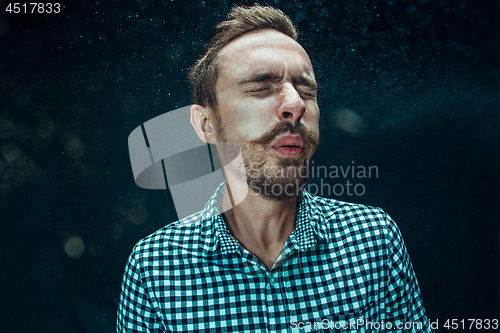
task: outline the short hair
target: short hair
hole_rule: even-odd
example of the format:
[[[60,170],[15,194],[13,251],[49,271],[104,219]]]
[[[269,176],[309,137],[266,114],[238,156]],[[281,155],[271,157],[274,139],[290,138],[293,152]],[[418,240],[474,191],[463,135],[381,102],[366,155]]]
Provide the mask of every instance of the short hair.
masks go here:
[[[240,36],[251,31],[262,29],[274,29],[296,40],[298,39],[298,31],[291,21],[289,17],[280,10],[268,6],[255,5],[251,6],[237,6],[232,8],[226,20],[219,23],[216,27],[217,34],[213,37],[204,54],[189,71],[189,78],[192,88],[192,95],[193,103],[206,107],[208,106],[216,110],[217,106],[215,87],[219,75],[218,56],[221,50],[233,40]]]

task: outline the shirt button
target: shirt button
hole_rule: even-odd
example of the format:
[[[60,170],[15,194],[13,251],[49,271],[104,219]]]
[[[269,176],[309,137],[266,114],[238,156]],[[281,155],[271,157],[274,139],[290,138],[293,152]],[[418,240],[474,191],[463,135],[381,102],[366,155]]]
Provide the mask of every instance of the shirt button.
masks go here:
[[[275,277],[271,277],[269,281],[270,283],[271,284],[275,284],[276,280]]]

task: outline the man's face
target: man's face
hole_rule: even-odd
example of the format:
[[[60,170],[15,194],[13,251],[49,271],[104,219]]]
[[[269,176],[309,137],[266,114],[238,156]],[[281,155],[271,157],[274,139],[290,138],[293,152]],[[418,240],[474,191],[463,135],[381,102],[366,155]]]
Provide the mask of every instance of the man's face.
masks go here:
[[[289,37],[275,30],[265,29],[248,33],[231,42],[218,54],[219,76],[216,86],[218,112],[221,128],[217,141],[237,144],[241,149],[244,165],[232,165],[231,172],[241,179],[247,182],[254,191],[274,200],[285,200],[296,194],[298,189],[307,182],[307,164],[317,147],[319,138],[319,110],[316,100],[316,92],[317,88],[311,63],[306,53],[300,45]],[[222,158],[232,159],[231,152],[222,150]]]

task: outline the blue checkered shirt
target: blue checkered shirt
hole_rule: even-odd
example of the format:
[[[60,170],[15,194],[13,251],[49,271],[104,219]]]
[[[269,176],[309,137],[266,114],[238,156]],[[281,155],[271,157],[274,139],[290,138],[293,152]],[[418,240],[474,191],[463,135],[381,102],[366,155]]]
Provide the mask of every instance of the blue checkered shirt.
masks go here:
[[[118,313],[117,332],[312,332],[316,331],[349,332],[431,332],[414,272],[399,230],[389,216],[380,209],[313,196],[304,190],[300,196],[296,226],[271,270],[267,269],[259,259],[243,247],[231,235],[218,209],[225,188],[221,185],[202,211],[165,227],[138,242],[129,258],[124,275]]]

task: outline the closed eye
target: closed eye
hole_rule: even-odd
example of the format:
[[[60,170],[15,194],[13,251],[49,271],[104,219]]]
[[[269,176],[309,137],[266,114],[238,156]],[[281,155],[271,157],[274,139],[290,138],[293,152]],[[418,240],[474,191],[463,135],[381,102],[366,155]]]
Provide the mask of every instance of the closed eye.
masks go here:
[[[316,97],[316,91],[301,91],[300,93],[301,95],[305,95],[305,96],[313,98]]]
[[[253,89],[248,91],[249,94],[254,95],[257,97],[266,97],[271,94],[273,89],[270,87],[260,87],[262,88]]]

